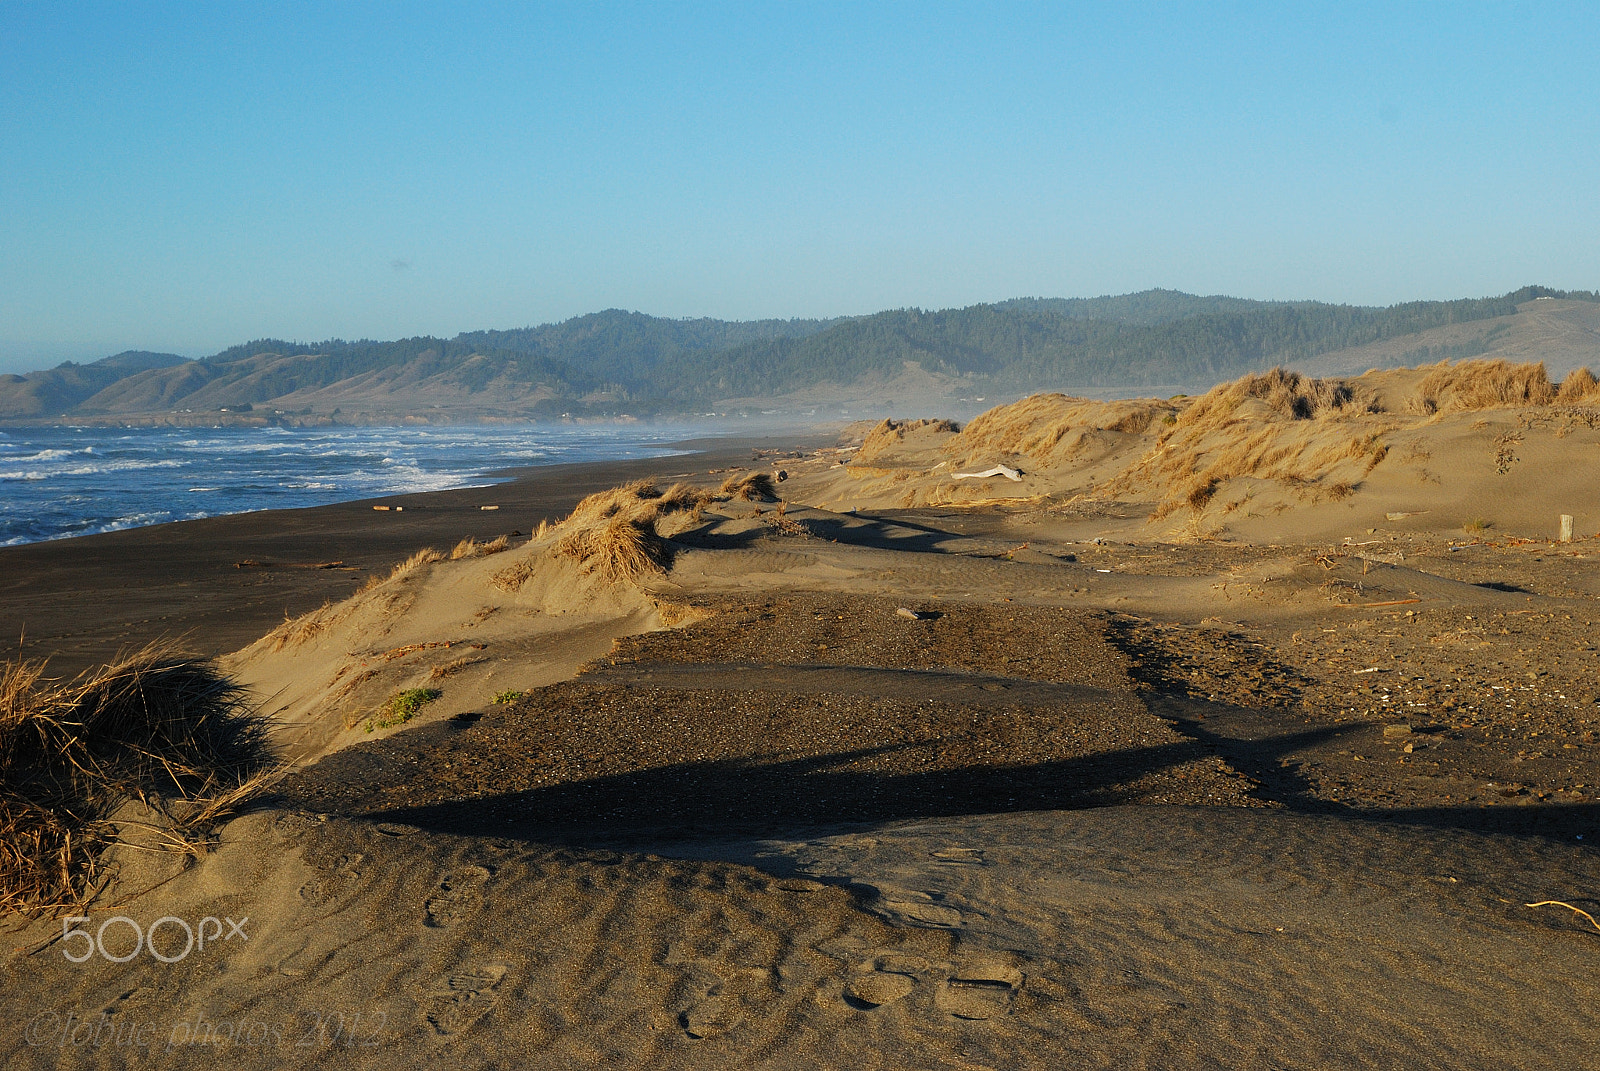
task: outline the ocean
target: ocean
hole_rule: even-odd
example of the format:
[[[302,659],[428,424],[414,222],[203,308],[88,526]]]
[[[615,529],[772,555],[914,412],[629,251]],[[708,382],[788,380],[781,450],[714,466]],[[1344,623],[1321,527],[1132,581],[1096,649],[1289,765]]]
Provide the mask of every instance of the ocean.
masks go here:
[[[717,433],[709,427],[681,424],[603,426],[509,426],[282,428],[104,428],[92,427],[0,428],[0,547],[215,515],[326,504],[388,494],[488,485],[498,481],[484,474],[498,469],[556,463],[643,458],[674,454],[669,443]]]

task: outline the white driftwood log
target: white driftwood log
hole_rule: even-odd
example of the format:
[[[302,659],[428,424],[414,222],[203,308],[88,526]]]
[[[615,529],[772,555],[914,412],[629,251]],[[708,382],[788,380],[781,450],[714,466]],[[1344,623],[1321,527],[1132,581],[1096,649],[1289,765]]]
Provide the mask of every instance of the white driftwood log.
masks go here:
[[[997,465],[985,471],[973,473],[958,473],[953,475],[952,479],[982,478],[1002,476],[1010,480],[1020,482],[1021,478],[1021,471],[1002,465]]]

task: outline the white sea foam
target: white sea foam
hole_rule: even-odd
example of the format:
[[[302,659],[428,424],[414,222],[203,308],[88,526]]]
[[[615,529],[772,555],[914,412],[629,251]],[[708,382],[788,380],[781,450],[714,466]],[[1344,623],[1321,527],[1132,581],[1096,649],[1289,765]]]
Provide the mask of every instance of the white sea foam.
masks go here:
[[[8,459],[14,463],[33,463],[53,461],[75,456],[94,455],[96,450],[92,447],[77,449],[45,449],[30,455],[21,455]]]
[[[0,443],[0,546],[174,520],[268,508],[294,508],[381,494],[422,492],[491,484],[483,472],[543,462],[664,455],[663,439],[704,433],[703,429],[507,428],[175,429],[108,429],[56,427],[36,431],[12,429]]]
[[[102,473],[184,467],[189,462],[177,460],[161,460],[151,461],[119,460],[96,465],[63,466],[54,468],[0,471],[0,480],[39,481],[65,476],[93,475]]]

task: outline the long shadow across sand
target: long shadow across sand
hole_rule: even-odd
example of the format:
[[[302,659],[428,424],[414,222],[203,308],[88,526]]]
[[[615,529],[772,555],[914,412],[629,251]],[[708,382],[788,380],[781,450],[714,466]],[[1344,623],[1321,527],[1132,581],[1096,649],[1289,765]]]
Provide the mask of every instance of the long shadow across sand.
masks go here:
[[[463,786],[449,777],[437,780],[422,772],[425,764],[450,762],[456,753],[439,729],[420,733],[415,747],[396,748],[403,736],[383,745],[361,745],[324,760],[313,774],[287,784],[280,802],[457,834],[508,835],[543,842],[625,842],[729,836],[778,837],[813,829],[952,816],[1085,808],[1133,802],[1162,803],[1159,792],[1132,788],[1140,779],[1215,754],[1249,775],[1272,773],[1279,757],[1310,745],[1333,741],[1349,730],[1331,726],[1246,744],[1200,730],[1191,741],[1026,766],[997,766],[898,773],[859,772],[848,766],[898,752],[907,759],[916,745],[875,748],[779,761],[707,760],[496,793],[447,798]],[[1600,804],[1492,807],[1361,808],[1319,799],[1280,770],[1263,798],[1289,812],[1343,817],[1355,821],[1571,840],[1600,828]],[[1216,798],[1216,804],[1238,804],[1235,798]]]

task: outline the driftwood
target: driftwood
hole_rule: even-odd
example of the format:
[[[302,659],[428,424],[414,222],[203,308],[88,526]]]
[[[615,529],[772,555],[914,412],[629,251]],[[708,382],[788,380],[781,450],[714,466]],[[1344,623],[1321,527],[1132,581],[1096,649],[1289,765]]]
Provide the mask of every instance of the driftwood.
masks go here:
[[[1022,473],[1018,470],[1002,465],[997,465],[982,472],[970,473],[958,473],[953,475],[952,479],[983,478],[1002,476],[1015,482],[1020,482]]]

